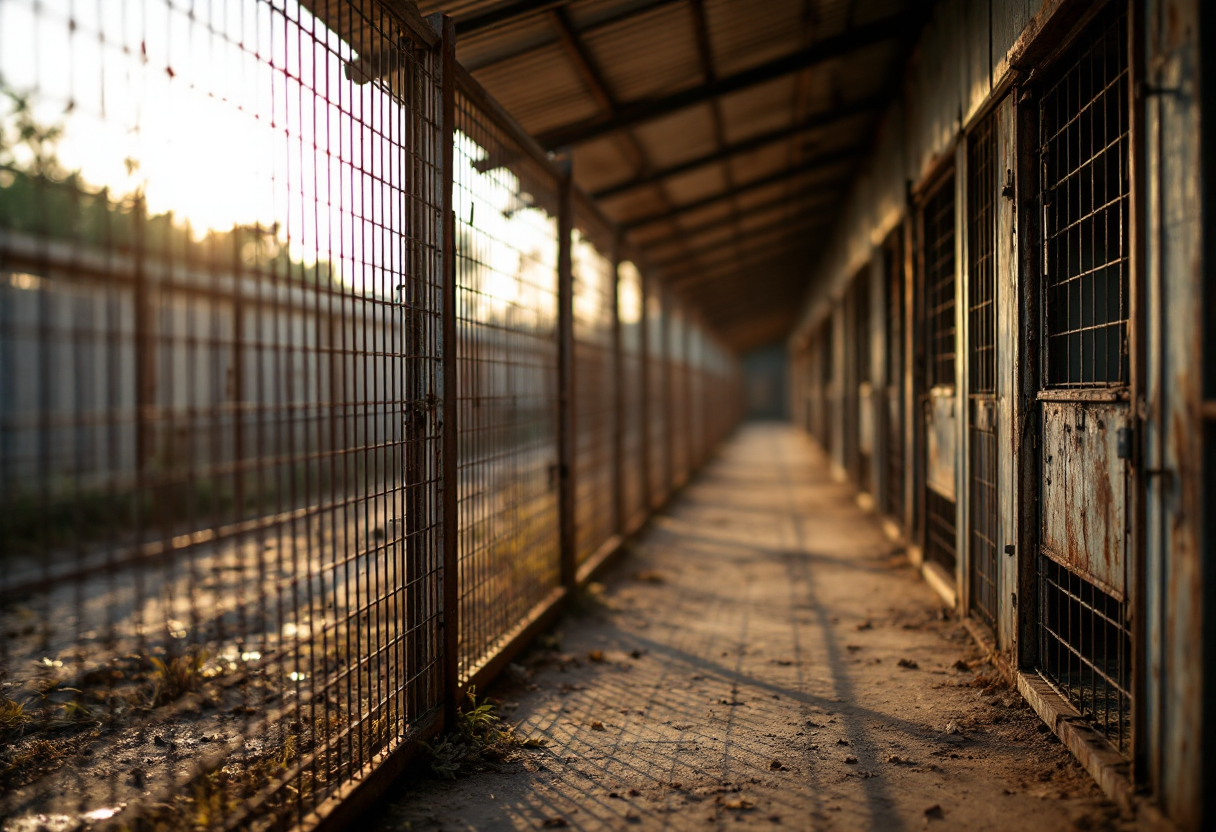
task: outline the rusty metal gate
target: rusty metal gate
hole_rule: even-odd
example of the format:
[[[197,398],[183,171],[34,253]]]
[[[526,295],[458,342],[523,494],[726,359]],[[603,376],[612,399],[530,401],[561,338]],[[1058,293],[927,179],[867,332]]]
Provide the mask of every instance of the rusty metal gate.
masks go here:
[[[926,561],[940,565],[950,580],[954,579],[957,559],[955,462],[956,458],[956,328],[955,175],[952,170],[939,178],[926,193],[919,215],[918,287],[925,360],[925,378],[921,398],[924,451],[924,556]]]
[[[1039,581],[1039,669],[1122,752],[1129,753],[1131,713],[1131,638],[1129,626],[1129,461],[1132,451],[1132,377],[1131,184],[1129,154],[1131,97],[1126,2],[1111,2],[1067,48],[1043,86],[1038,110],[1043,237],[1041,388],[1038,395],[1041,465]]]
[[[968,198],[967,204],[968,312],[968,364],[969,504],[967,533],[970,610],[992,628],[996,627],[998,576],[997,424],[995,255],[996,199],[997,193],[995,116],[988,116],[972,131],[967,141]]]
[[[881,250],[886,290],[885,327],[885,375],[886,383],[883,412],[885,448],[883,512],[900,522],[904,522],[904,424],[904,374],[905,296],[902,227],[898,227],[887,238]]]

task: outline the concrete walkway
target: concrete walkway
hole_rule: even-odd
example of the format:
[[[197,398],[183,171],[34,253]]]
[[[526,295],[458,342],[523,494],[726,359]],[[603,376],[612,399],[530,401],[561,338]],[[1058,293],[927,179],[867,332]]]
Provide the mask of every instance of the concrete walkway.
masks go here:
[[[536,648],[495,693],[504,700],[503,712],[524,736],[547,739],[547,746],[455,781],[427,780],[410,789],[380,821],[387,829],[698,829],[751,826],[794,829],[1122,829],[1114,808],[1015,694],[1001,687],[961,625],[942,616],[937,596],[917,577],[871,516],[858,509],[849,487],[831,481],[825,459],[803,436],[785,425],[757,424],[743,427],[705,471],[653,524],[584,613],[561,624],[557,649]]]

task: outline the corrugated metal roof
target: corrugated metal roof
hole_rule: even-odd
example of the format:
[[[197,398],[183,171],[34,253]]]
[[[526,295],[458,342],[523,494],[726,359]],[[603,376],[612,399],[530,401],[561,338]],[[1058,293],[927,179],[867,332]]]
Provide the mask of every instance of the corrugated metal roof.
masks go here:
[[[715,245],[708,261],[727,261],[738,248],[725,241],[778,233],[782,223],[796,227],[804,258],[818,248],[801,207],[780,202],[812,191],[828,202],[842,198],[858,165],[849,158],[784,177],[782,173],[844,148],[864,149],[872,139],[883,101],[903,83],[903,68],[931,0],[583,0],[536,3],[519,0],[420,0],[421,14],[441,11],[456,18],[459,59],[529,133],[572,143],[575,180],[587,191],[627,185],[628,189],[602,200],[601,209],[618,223],[654,220],[629,232],[632,242],[667,254]],[[799,299],[787,295],[800,278],[784,256],[767,269],[748,271],[751,309],[770,303],[761,323],[736,321],[729,291],[700,283],[691,300],[707,320],[720,322],[727,330],[777,338]],[[341,9],[358,0],[305,0],[347,40],[362,43],[362,32],[344,32]],[[707,75],[737,86],[714,96],[702,94]],[[771,141],[733,153],[732,146],[772,133]],[[704,8],[705,55],[698,37],[698,8]],[[820,127],[795,133],[794,126],[816,120]],[[870,109],[844,113],[864,100]],[[853,34],[878,30],[869,40]]]

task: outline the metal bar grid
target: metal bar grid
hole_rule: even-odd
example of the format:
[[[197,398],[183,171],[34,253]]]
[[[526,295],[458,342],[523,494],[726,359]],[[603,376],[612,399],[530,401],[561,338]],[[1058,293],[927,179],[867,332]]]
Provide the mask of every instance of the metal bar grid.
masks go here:
[[[438,621],[442,408],[439,244],[441,115],[437,52],[400,36],[401,21],[374,3],[351,0],[323,23],[298,3],[245,2],[237,12],[159,2],[80,4],[0,1],[0,75],[6,82],[0,151],[0,541],[0,683],[5,706],[21,716],[3,751],[3,815],[113,807],[123,823],[211,816],[223,806],[221,822],[297,823],[382,755],[402,745],[439,700]],[[379,55],[376,79],[348,71],[355,53]],[[205,143],[221,129],[241,153],[221,158]],[[122,748],[146,747],[136,770],[110,765]],[[62,55],[70,71],[47,70]]]
[[[559,585],[558,495],[561,484],[557,446],[558,380],[558,224],[559,182],[555,172],[528,153],[462,85],[457,91],[453,202],[455,214],[459,463],[459,560],[461,673],[466,679],[495,653],[513,629]]]
[[[642,331],[644,325],[643,314],[642,277],[634,263],[626,260],[619,265],[618,302],[621,338],[622,459],[622,515],[627,528],[645,509],[644,479],[648,474],[642,452],[643,434],[647,424],[644,411],[643,384],[643,364],[646,359],[643,354]]]
[[[613,444],[616,427],[616,403],[614,353],[615,310],[614,306],[615,274],[612,254],[616,231],[583,199],[577,199],[574,208],[574,230],[571,248],[573,276],[574,405],[576,483],[575,512],[576,559],[581,564],[616,532],[614,500],[615,478]]]
[[[996,626],[998,579],[998,542],[997,443],[995,408],[996,381],[995,214],[997,188],[995,117],[990,116],[978,124],[968,138],[968,222],[968,361],[969,396],[968,421],[970,457],[968,559],[971,610],[992,628]]]
[[[886,442],[885,481],[885,511],[889,516],[902,519],[904,515],[904,417],[903,411],[905,302],[902,233],[899,228],[887,238],[882,251],[887,287],[887,302],[885,311],[887,392],[885,406],[885,438]]]
[[[1126,605],[1070,570],[1041,554],[1038,559],[1040,656],[1039,666],[1045,677],[1124,755],[1130,752],[1132,703],[1130,689],[1131,667],[1131,635],[1127,624]]]
[[[925,547],[924,554],[926,561],[932,561],[942,566],[951,577],[955,574],[957,559],[956,529],[957,525],[957,506],[954,502],[939,494],[931,488],[925,488]]]
[[[667,336],[667,316],[669,312],[664,294],[653,279],[646,278],[645,296],[646,308],[647,385],[647,441],[649,452],[648,491],[652,507],[665,500],[670,487],[669,468],[670,441],[668,400],[669,390],[666,360]]]
[[[955,386],[956,333],[955,312],[956,298],[955,227],[955,193],[954,174],[950,173],[937,183],[921,208],[923,275],[923,284],[925,295],[925,339],[927,355],[928,386]]]
[[[687,397],[688,371],[686,356],[686,316],[681,308],[674,303],[669,305],[667,333],[667,363],[670,382],[668,388],[670,414],[669,435],[670,481],[672,485],[686,481],[689,471],[688,448],[688,401]]]
[[[689,388],[688,399],[690,403],[688,419],[690,437],[689,446],[691,450],[689,462],[690,471],[695,471],[703,464],[707,451],[706,445],[705,414],[708,403],[705,399],[706,391],[705,348],[705,335],[700,326],[692,326],[689,331],[688,350],[688,380]]]
[[[862,492],[871,494],[871,452],[863,447],[863,441],[868,441],[873,448],[874,436],[863,436],[864,426],[873,423],[862,414],[862,408],[869,408],[873,405],[870,398],[871,388],[871,310],[870,275],[868,268],[863,270],[854,278],[852,296],[854,346],[852,359],[854,363],[854,378],[856,385],[855,400],[857,411],[855,415],[857,441],[856,470],[857,487]]]
[[[1042,190],[1045,245],[1044,296],[1045,333],[1044,376],[1046,385],[1053,388],[1089,388],[1127,385],[1129,378],[1129,347],[1128,336],[1130,249],[1128,66],[1127,4],[1113,1],[1068,49],[1058,75],[1043,93],[1040,106]]]

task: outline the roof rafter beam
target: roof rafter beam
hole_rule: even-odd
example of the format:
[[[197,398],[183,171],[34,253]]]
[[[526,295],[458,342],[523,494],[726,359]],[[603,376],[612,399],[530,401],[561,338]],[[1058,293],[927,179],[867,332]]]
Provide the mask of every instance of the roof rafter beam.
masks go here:
[[[679,273],[666,275],[668,282],[674,287],[689,287],[728,279],[736,276],[739,270],[748,265],[763,261],[765,257],[774,258],[790,254],[801,245],[806,243],[805,239],[798,237],[787,237],[768,249],[762,247],[738,254],[733,258],[722,261],[714,266],[697,271],[693,270],[685,270]]]
[[[648,121],[701,103],[825,63],[864,48],[908,33],[909,28],[917,14],[904,13],[854,28],[842,34],[824,39],[808,48],[727,77],[664,97],[622,105],[614,118],[585,121],[546,132],[537,137],[539,144],[550,149],[581,143],[625,127]]]
[[[536,14],[569,4],[573,0],[517,0],[495,8],[472,15],[462,20],[456,20],[456,31],[458,36],[466,36],[482,30],[490,29],[513,21],[518,18]]]
[[[643,217],[623,223],[622,228],[627,231],[673,218],[677,216],[766,186],[785,181],[790,177],[830,168],[843,162],[853,161],[861,158],[862,150],[858,148],[849,148],[816,157],[792,168],[787,168],[744,184],[733,189],[722,191],[694,201],[676,206],[668,211]]]
[[[821,207],[817,204],[806,204],[814,197],[824,198],[822,189],[812,188],[789,196],[781,195],[774,199],[750,207],[744,210],[704,224],[681,230],[680,235],[674,238],[667,236],[660,240],[641,244],[643,250],[650,251],[669,246],[685,246],[696,245],[693,241],[699,236],[730,226],[741,220],[781,208],[802,209],[811,209]]]
[[[629,8],[624,11],[611,11],[604,16],[586,24],[580,30],[584,35],[677,3],[683,3],[687,0],[656,0],[640,8]],[[510,62],[539,49],[552,46],[555,41],[546,41],[541,44],[534,44],[506,54],[496,55],[481,62],[472,61],[465,66],[471,73],[487,67]],[[530,5],[533,1],[536,6],[535,12],[542,12],[558,5],[568,5],[572,0],[532,0],[523,0],[518,6]],[[533,13],[531,9],[510,17],[504,22]],[[458,21],[457,26],[458,35],[470,33],[462,29]],[[480,28],[491,28],[495,23]],[[469,18],[470,23],[476,18]],[[487,16],[493,13],[487,12]]]
[[[706,255],[716,253],[735,245],[744,245],[748,248],[752,248],[758,240],[768,241],[774,231],[789,232],[795,230],[802,230],[821,222],[831,212],[815,212],[792,218],[782,217],[777,221],[757,229],[751,229],[737,236],[732,236],[711,244],[694,248],[691,252],[681,253],[667,258],[650,261],[655,267],[666,269],[674,264],[682,262],[697,263]]]
[[[547,13],[560,42],[575,70],[598,105],[612,119],[619,114],[619,105],[609,88],[600,68],[588,53],[566,10],[559,7],[550,9]],[[650,168],[648,154],[632,131],[624,131],[622,136],[636,158],[640,175],[647,175]]]
[[[595,199],[604,199],[746,153],[760,149],[814,129],[829,127],[855,116],[877,111],[890,101],[889,95],[867,97],[812,116],[795,125],[771,131],[724,147],[711,153],[654,171],[647,175],[606,187],[590,195]]]

